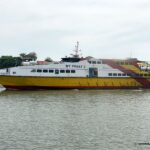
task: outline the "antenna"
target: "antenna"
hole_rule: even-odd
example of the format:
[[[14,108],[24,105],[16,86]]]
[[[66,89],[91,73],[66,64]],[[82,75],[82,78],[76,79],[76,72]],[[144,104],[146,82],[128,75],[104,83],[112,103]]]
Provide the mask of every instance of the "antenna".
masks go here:
[[[79,49],[79,42],[77,40],[77,44],[75,46],[75,51],[74,49],[76,57],[78,55],[80,54],[78,54],[80,50]]]
[[[78,40],[75,46],[75,51],[74,49],[75,54],[70,54],[74,57],[80,58],[79,57],[79,52],[82,50],[79,50],[79,43]]]

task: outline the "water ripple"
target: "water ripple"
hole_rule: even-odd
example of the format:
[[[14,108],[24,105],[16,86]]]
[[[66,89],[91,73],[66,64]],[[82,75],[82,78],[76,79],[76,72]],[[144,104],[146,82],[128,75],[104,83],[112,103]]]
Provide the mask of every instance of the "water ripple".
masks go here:
[[[48,149],[57,150],[129,150],[136,150],[141,149],[148,150],[150,146],[145,143],[150,143],[150,120],[149,116],[150,112],[150,90],[93,90],[92,91],[86,90],[85,91],[79,90],[69,90],[67,91],[4,91],[0,93],[0,150],[50,150]]]

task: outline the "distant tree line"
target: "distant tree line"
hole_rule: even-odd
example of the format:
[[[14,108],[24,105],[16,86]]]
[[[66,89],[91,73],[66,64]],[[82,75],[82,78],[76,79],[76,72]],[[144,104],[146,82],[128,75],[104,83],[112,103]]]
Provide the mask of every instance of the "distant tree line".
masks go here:
[[[23,61],[35,61],[37,58],[37,56],[35,52],[32,52],[28,54],[24,53],[21,53],[18,57],[8,56],[1,56],[0,59],[0,68],[2,69],[3,68],[7,68],[17,66],[21,66]]]
[[[31,52],[27,54],[25,53],[20,53],[18,57],[8,56],[1,56],[0,59],[0,69],[5,68],[13,67],[17,66],[21,66],[22,64],[22,62],[36,61],[37,59],[37,54],[35,52]],[[46,60],[44,61],[50,62],[54,61],[49,57],[48,57],[44,59]]]

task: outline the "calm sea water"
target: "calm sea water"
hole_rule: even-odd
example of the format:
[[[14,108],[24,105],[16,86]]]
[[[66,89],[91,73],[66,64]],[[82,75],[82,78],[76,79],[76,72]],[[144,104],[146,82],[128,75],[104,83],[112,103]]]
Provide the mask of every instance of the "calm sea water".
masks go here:
[[[0,150],[146,150],[150,150],[150,90],[82,90],[68,90],[64,91],[0,91]]]

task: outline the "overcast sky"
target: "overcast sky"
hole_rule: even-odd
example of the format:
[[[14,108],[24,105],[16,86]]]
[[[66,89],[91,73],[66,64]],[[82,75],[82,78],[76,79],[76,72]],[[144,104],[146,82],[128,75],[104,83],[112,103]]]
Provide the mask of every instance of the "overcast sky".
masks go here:
[[[23,52],[28,53],[33,51],[37,53],[39,59],[45,59],[46,57],[50,57],[55,60],[59,60],[63,56],[69,55],[72,51],[77,40],[79,41],[83,56],[93,56],[97,58],[119,58],[136,57],[143,60],[150,60],[150,0],[74,0],[0,0],[0,55],[11,55],[16,56]]]

